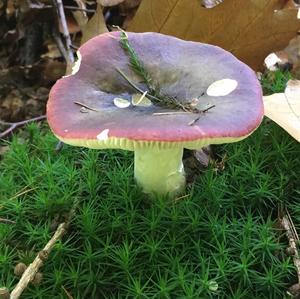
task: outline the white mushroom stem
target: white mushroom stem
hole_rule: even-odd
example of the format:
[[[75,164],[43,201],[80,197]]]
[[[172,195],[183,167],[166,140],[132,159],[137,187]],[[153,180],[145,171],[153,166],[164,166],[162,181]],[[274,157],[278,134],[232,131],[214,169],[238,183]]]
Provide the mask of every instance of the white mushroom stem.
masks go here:
[[[141,149],[135,150],[134,170],[136,182],[141,185],[143,189],[146,193],[165,194],[174,195],[182,191],[185,185],[185,178],[184,169],[182,161],[183,153],[183,148],[169,149],[155,149]]]

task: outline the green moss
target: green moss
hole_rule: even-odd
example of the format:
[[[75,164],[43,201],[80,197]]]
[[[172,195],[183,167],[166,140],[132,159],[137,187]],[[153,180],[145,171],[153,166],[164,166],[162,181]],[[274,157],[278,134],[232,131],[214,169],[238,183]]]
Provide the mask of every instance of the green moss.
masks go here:
[[[44,278],[40,285],[27,288],[22,298],[67,298],[64,288],[75,298],[269,298],[286,298],[286,289],[296,281],[296,272],[291,259],[284,253],[288,243],[276,224],[278,206],[286,205],[296,226],[300,229],[300,210],[299,206],[300,184],[299,177],[300,161],[299,157],[300,145],[275,124],[266,120],[253,135],[241,142],[218,147],[218,159],[199,177],[187,192],[188,196],[175,202],[162,198],[150,199],[142,193],[133,181],[133,153],[124,151],[91,150],[65,146],[59,154],[54,151],[57,141],[47,129],[32,124],[22,131],[9,142],[10,150],[4,155],[0,164],[0,217],[16,221],[16,225],[0,223],[0,285],[12,289],[18,280],[13,273],[14,266],[19,262],[30,263],[51,237],[56,222],[63,221],[76,200],[78,205],[69,230],[61,242],[57,243],[42,270]],[[224,165],[217,164],[223,159]]]
[[[1,200],[0,217],[16,220],[16,224],[0,224],[0,257],[1,285],[12,286],[17,280],[13,275],[13,266],[20,261],[30,262],[51,237],[54,218],[63,219],[75,200],[80,200],[68,234],[56,246],[42,270],[44,274],[44,281],[37,287],[30,286],[26,291],[23,298],[65,298],[63,286],[76,298],[280,298],[284,298],[287,287],[293,283],[296,277],[291,259],[285,255],[286,239],[278,237],[282,234],[275,225],[278,204],[287,204],[296,224],[300,225],[300,211],[296,201],[300,194],[299,174],[300,162],[298,158],[300,145],[274,124],[266,122],[253,135],[243,142],[223,146],[219,153],[220,157],[227,156],[224,170],[217,170],[214,164],[196,180],[187,197],[174,203],[161,198],[150,201],[133,182],[133,157],[131,152],[86,150],[67,146],[58,154],[53,151],[57,140],[46,130],[35,130],[32,140],[27,141],[15,136],[10,145],[10,149],[4,156],[0,166],[1,177],[0,184]],[[22,195],[16,196],[22,191],[27,191]]]

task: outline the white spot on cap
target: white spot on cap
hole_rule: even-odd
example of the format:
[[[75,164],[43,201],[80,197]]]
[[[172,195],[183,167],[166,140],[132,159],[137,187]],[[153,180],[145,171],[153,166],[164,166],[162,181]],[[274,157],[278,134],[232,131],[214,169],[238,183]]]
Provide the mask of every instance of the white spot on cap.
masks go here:
[[[139,94],[133,94],[132,97],[132,103],[134,106],[138,106],[147,107],[152,105],[152,102],[147,98],[146,97],[147,92],[146,90],[143,94],[137,93]]]
[[[107,140],[109,138],[108,133],[109,133],[109,129],[106,129],[104,130],[100,133],[97,135],[97,139],[101,141]]]
[[[264,62],[265,66],[266,64],[267,69],[271,70],[269,71],[273,71],[277,70],[277,68],[276,64],[281,62],[281,59],[274,53],[269,54],[265,59]]]
[[[67,133],[67,132],[70,130],[66,129],[63,131]]]
[[[115,103],[113,104],[119,108],[126,108],[130,106],[131,104],[128,100],[121,98],[114,98],[113,102]]]
[[[229,94],[234,90],[235,90],[238,85],[238,83],[236,80],[230,79],[224,79],[216,81],[209,86],[206,92],[208,96],[225,96]]]

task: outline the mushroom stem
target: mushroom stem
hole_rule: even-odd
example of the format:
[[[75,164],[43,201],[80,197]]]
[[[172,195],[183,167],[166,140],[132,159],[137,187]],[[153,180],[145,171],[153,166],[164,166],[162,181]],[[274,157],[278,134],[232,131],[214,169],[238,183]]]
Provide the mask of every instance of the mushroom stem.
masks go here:
[[[182,191],[185,185],[185,175],[182,160],[183,152],[183,148],[167,149],[141,149],[135,150],[134,172],[137,183],[141,185],[143,189],[146,193],[153,193],[162,195],[167,194],[173,196]]]

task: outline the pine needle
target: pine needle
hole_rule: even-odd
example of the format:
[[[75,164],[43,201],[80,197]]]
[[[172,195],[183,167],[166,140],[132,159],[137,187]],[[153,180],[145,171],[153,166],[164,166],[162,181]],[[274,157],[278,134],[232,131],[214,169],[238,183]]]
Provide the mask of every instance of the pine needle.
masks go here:
[[[184,104],[179,102],[176,97],[172,97],[161,94],[157,84],[153,80],[150,75],[145,68],[143,63],[138,56],[136,52],[130,43],[128,39],[128,35],[125,31],[121,29],[120,34],[120,45],[128,56],[129,58],[129,66],[137,75],[141,77],[143,81],[147,86],[148,89],[146,97],[150,99],[152,103],[166,108],[177,110],[181,110],[187,112],[194,113],[198,113],[203,112],[192,105],[190,102],[184,103]],[[126,80],[132,87],[141,93],[146,92],[142,90],[127,77],[121,70],[117,69],[117,70]]]
[[[120,33],[120,44],[121,46],[128,55],[129,56],[130,66],[134,72],[142,78],[145,84],[146,84],[150,91],[152,91],[152,81],[151,77],[147,71],[146,70],[143,63],[142,63],[134,49],[130,44],[126,32],[122,30]]]

